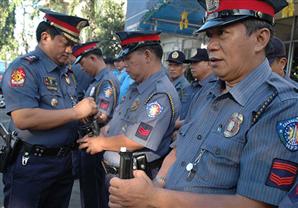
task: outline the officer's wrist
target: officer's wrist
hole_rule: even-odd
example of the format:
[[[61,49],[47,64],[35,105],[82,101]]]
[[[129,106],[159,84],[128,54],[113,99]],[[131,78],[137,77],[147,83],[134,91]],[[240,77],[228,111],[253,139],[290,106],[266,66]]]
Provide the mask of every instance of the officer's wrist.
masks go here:
[[[166,177],[164,176],[157,175],[154,179],[153,181],[154,185],[155,186],[160,187],[164,187],[166,182]]]

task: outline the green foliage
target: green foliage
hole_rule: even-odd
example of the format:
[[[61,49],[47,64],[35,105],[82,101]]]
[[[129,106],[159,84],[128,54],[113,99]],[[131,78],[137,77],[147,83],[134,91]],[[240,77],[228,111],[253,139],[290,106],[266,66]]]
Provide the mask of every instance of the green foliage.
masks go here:
[[[124,17],[123,8],[124,2],[118,3],[112,0],[93,1],[91,0],[85,5],[89,5],[85,9],[86,14],[88,14],[87,18],[89,19],[90,25],[86,30],[87,34],[87,40],[96,40],[101,42],[102,49],[103,53],[106,57],[113,57],[119,52],[120,48],[119,43],[117,37],[115,33],[124,29]]]
[[[10,60],[16,57],[17,53],[17,47],[18,45],[13,35],[14,35],[15,17],[15,10],[17,1],[4,0],[0,0],[0,7],[6,9],[2,9],[0,17],[0,32],[1,36],[0,41],[0,59],[3,60]]]

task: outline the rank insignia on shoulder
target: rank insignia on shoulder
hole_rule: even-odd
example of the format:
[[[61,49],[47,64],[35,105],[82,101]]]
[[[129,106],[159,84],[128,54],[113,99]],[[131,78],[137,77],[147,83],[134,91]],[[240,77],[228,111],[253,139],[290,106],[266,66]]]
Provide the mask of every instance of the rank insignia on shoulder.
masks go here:
[[[289,193],[289,199],[294,203],[298,203],[298,184],[296,184]]]
[[[156,101],[155,102],[149,103],[147,104],[146,108],[147,116],[151,118],[155,118],[156,117],[163,111],[163,107]]]
[[[39,60],[39,57],[32,55],[28,56],[23,57],[24,60],[26,60],[31,64]]]
[[[293,118],[281,121],[278,122],[276,127],[277,131],[278,134],[281,141],[288,150],[293,151],[297,151],[298,149],[298,117],[295,117]]]
[[[224,132],[224,135],[226,138],[235,136],[239,131],[240,130],[240,126],[243,122],[244,119],[242,114],[240,113],[233,113],[230,119],[229,120]]]
[[[135,136],[137,136],[137,137],[142,139],[143,140],[147,140],[153,128],[151,125],[141,122],[136,132]]]
[[[26,74],[24,68],[20,67],[17,67],[19,68],[13,70],[11,74],[11,78],[10,81],[11,87],[22,87],[24,85],[26,78]]]
[[[294,162],[275,158],[272,163],[271,169],[266,181],[266,185],[272,187],[280,189],[285,191],[289,191],[293,185],[295,181],[296,175],[297,177],[298,163]]]
[[[113,94],[112,86],[111,88],[108,84],[108,86],[104,88],[104,95],[106,98],[110,98]]]

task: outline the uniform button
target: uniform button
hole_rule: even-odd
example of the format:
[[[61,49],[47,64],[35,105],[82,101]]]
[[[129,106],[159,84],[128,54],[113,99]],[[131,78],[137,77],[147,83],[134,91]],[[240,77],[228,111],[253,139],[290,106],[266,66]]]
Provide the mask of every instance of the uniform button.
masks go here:
[[[203,137],[199,134],[197,137],[198,140],[201,140],[202,138]]]
[[[215,153],[217,155],[221,154],[220,153],[220,148],[216,148]]]
[[[186,166],[186,162],[184,161],[181,162],[181,167],[182,167]]]

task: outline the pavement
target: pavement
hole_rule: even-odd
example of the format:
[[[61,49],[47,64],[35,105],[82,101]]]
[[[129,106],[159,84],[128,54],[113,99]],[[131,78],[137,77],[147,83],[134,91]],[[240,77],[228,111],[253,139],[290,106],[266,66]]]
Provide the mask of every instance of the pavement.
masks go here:
[[[70,203],[69,207],[72,208],[80,208],[80,193],[79,184],[78,180],[76,180],[73,187]],[[5,114],[5,110],[2,108],[0,108],[0,122],[7,126],[9,121],[9,117]],[[2,178],[2,174],[0,174],[0,181],[1,179],[0,186],[0,207],[3,207],[3,187]]]

